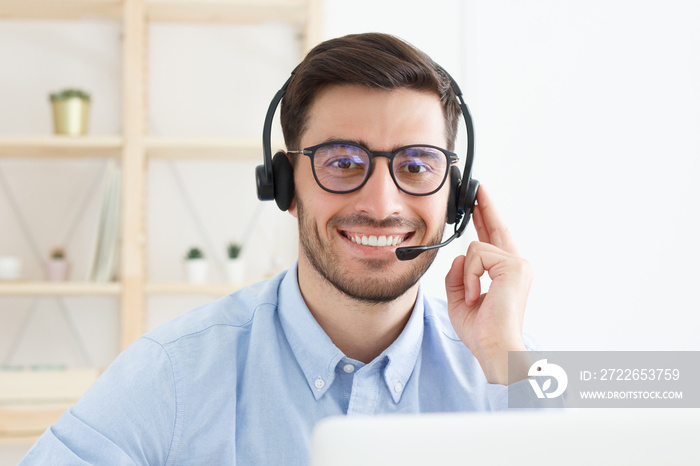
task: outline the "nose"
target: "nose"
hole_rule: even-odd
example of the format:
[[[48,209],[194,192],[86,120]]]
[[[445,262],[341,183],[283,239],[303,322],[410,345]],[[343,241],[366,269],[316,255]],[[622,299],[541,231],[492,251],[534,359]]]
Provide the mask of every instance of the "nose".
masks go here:
[[[395,184],[390,171],[389,160],[382,157],[373,161],[373,170],[363,187],[356,192],[355,209],[360,212],[366,213],[371,216],[379,220],[395,215],[400,215],[403,209],[403,199],[404,194]]]

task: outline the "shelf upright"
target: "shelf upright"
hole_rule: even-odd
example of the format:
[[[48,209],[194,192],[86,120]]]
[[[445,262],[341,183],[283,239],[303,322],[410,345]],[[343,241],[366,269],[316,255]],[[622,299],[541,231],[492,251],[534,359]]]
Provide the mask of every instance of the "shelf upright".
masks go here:
[[[124,178],[123,195],[122,260],[121,269],[123,289],[121,305],[121,349],[125,348],[142,334],[145,320],[145,189],[145,173],[146,169],[144,128],[145,88],[145,72],[144,68],[146,19],[144,0],[124,0],[123,27],[123,130],[124,144],[122,165]]]
[[[316,45],[324,40],[324,27],[325,15],[324,0],[307,0],[306,5],[306,14],[304,30],[303,49],[303,53],[304,55]]]

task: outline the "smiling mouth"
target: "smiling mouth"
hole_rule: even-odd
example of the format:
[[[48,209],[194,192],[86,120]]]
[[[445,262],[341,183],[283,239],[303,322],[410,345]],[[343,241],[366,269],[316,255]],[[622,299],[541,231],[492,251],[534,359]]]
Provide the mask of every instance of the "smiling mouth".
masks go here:
[[[413,233],[390,235],[367,235],[355,234],[344,232],[340,232],[342,236],[343,236],[355,244],[374,247],[392,247],[397,245],[408,239]]]

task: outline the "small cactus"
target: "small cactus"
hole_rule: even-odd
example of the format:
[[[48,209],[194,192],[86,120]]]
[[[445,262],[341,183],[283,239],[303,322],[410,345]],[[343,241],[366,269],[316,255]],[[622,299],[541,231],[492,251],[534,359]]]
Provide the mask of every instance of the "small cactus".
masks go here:
[[[232,242],[228,245],[228,246],[227,250],[229,259],[234,259],[239,257],[242,248],[242,246],[236,243]]]
[[[90,95],[82,90],[76,89],[66,89],[57,93],[50,93],[50,99],[52,102],[55,101],[66,100],[72,98],[79,98],[90,102]]]

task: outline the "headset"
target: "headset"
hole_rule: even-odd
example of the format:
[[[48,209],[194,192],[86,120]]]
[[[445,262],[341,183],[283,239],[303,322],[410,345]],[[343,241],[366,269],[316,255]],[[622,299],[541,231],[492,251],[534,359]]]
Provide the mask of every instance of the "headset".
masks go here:
[[[447,207],[446,222],[455,225],[454,234],[444,242],[434,245],[397,248],[395,252],[398,259],[403,261],[413,259],[426,251],[443,247],[462,235],[469,222],[475,206],[479,182],[471,177],[474,158],[474,133],[472,119],[460,89],[455,80],[441,66],[435,65],[449,79],[451,87],[459,103],[467,130],[467,152],[463,177],[456,166],[451,167],[449,175],[450,190]],[[262,201],[275,200],[279,208],[283,211],[289,210],[294,197],[293,167],[283,150],[272,156],[271,143],[271,133],[273,120],[276,110],[299,66],[297,66],[282,87],[274,96],[267,111],[263,129],[263,148],[264,164],[256,167],[257,196]]]

